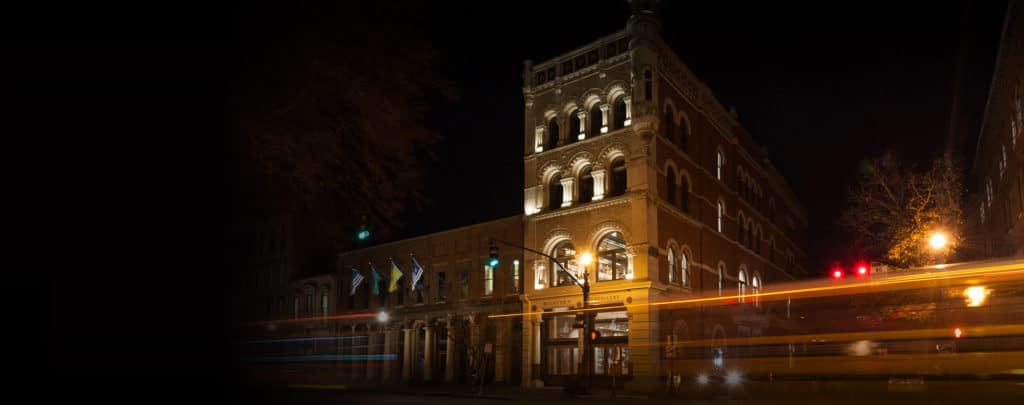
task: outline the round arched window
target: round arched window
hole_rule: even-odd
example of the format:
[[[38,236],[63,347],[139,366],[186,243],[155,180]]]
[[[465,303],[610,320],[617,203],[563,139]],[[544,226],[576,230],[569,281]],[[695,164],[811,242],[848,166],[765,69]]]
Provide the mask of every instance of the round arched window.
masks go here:
[[[551,254],[556,260],[551,265],[552,277],[551,279],[555,281],[553,286],[569,285],[574,283],[567,273],[562,269],[572,271],[571,266],[575,266],[575,249],[570,241],[566,240],[557,244]]]
[[[582,170],[581,170],[579,178],[579,202],[582,203],[591,201],[593,197],[594,181],[591,173],[592,167],[588,166]]]
[[[668,279],[669,283],[676,283],[677,281],[675,269],[675,254],[673,249],[669,247],[667,259],[668,265]]]
[[[627,279],[628,263],[628,259],[625,248],[626,244],[619,232],[612,232],[601,239],[598,246],[599,256],[597,272],[599,281]]]

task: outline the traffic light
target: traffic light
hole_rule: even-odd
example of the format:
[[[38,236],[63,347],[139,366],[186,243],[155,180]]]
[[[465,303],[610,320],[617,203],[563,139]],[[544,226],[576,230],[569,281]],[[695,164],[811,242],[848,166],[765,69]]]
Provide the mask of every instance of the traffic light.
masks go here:
[[[843,275],[843,274],[842,270],[838,268],[834,268],[832,272],[832,277],[835,279],[841,279]]]
[[[859,277],[863,277],[868,275],[869,273],[869,266],[863,261],[861,260],[856,262],[855,267],[856,271],[856,275]]]
[[[955,338],[959,339],[960,338],[963,336],[963,332],[961,328],[958,327],[954,329],[954,334]]]
[[[498,249],[496,245],[492,242],[489,248],[489,253],[488,266],[492,268],[496,268],[499,263],[498,253]]]
[[[595,329],[594,329],[589,332],[588,337],[590,341],[591,342],[595,342],[599,339],[600,339],[601,335],[599,331]]]
[[[365,240],[369,238],[370,234],[369,230],[368,230],[364,228],[360,230],[357,234],[357,238],[360,240]]]

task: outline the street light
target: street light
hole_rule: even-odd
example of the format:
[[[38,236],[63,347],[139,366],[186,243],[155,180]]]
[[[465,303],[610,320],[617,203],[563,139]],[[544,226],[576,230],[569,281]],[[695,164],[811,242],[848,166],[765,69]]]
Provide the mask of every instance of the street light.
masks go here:
[[[944,234],[940,232],[935,232],[929,240],[929,244],[930,244],[932,248],[937,250],[942,248],[946,246],[947,242],[947,238]]]
[[[386,312],[382,311],[378,313],[376,317],[377,321],[381,323],[385,323],[388,322],[389,318],[389,314]]]

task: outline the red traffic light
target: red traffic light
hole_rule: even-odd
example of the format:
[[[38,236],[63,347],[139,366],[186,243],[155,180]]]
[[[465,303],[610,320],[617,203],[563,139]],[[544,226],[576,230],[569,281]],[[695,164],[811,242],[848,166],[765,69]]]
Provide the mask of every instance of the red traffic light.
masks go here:
[[[841,270],[840,270],[837,269],[832,272],[832,277],[836,279],[838,279],[842,278],[843,274]]]
[[[598,340],[601,336],[600,332],[597,330],[591,330],[589,334],[589,338],[591,342],[594,342]]]
[[[858,274],[861,275],[866,275],[868,271],[867,270],[866,266],[862,266],[864,265],[858,267]]]

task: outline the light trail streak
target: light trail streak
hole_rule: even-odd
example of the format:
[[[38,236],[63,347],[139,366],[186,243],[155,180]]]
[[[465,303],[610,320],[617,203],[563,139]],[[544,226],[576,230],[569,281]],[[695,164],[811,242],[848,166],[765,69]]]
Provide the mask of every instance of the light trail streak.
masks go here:
[[[293,323],[312,322],[334,320],[358,319],[371,318],[376,318],[378,313],[374,312],[375,313],[365,313],[349,314],[326,316],[319,316],[300,318],[293,318],[274,320],[255,321],[244,323],[247,326],[256,326],[272,324],[284,324]]]
[[[487,318],[497,318],[551,314],[569,314],[602,311],[613,309],[629,309],[656,306],[679,305],[708,303],[718,305],[724,305],[738,303],[740,299],[757,299],[765,301],[780,300],[784,298],[803,298],[871,292],[879,292],[902,289],[924,288],[929,286],[916,286],[911,284],[970,278],[974,276],[1020,278],[1024,275],[1024,261],[1010,264],[952,270],[937,272],[925,271],[921,273],[895,275],[881,280],[836,282],[832,280],[793,283],[795,284],[812,284],[808,287],[763,292],[755,294],[732,295],[694,298],[637,304],[627,304],[615,306],[555,311],[538,311],[491,315]]]

